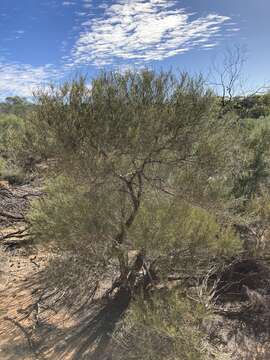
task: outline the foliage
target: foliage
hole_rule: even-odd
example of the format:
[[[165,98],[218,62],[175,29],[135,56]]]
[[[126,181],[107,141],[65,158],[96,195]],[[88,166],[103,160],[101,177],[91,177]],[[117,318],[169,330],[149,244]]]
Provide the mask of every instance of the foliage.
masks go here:
[[[77,252],[81,249],[83,252],[95,257],[95,261],[98,261],[98,253],[105,255],[104,251],[104,247],[106,239],[102,238],[102,234],[99,228],[95,229],[99,222],[101,214],[98,203],[94,201],[86,191],[85,186],[79,186],[71,178],[60,176],[48,182],[45,188],[46,193],[46,197],[40,200],[33,201],[32,205],[32,209],[29,215],[29,219],[32,224],[32,230],[39,242],[46,246],[51,246],[53,241],[55,248],[60,248],[63,250],[76,250]],[[107,224],[104,224],[104,233]],[[113,232],[109,228],[107,232]],[[106,217],[104,212],[103,216]]]
[[[244,162],[241,171],[236,180],[234,189],[233,191],[236,197],[243,197],[246,199],[250,199],[261,192],[263,188],[269,184],[269,164],[270,146],[269,148],[270,140],[270,122],[268,117],[263,120],[258,121],[250,120],[245,120],[243,124],[243,143],[242,148],[244,158]]]
[[[247,118],[251,118],[258,119],[262,117],[266,117],[270,115],[270,94],[268,93],[266,94],[249,96],[241,98],[236,96],[233,100],[233,108],[242,119]]]
[[[21,97],[15,96],[6,98],[5,101],[0,103],[0,155],[7,160],[7,178],[13,179],[17,178],[16,182],[20,182],[23,178],[27,176],[27,172],[32,171],[35,160],[39,158],[38,154],[35,154],[35,151],[32,145],[34,138],[29,136],[29,128],[26,124],[28,117],[35,108],[34,104]]]
[[[12,143],[15,139],[23,130],[23,128],[24,124],[22,119],[14,115],[0,115],[0,151],[2,155],[2,156],[9,157],[11,156],[12,148]]]
[[[159,272],[165,278],[171,273],[192,272],[194,276],[202,271],[202,267],[206,271],[209,265],[214,258],[216,263],[218,260],[228,256],[236,255],[241,249],[242,245],[234,230],[229,225],[225,227],[220,225],[217,218],[210,212],[200,207],[192,205],[176,198],[172,201],[164,200],[158,200],[153,197],[152,200],[142,205],[142,208],[136,219],[134,225],[128,233],[128,237],[134,240],[136,248],[144,248],[154,258],[159,258]]]
[[[202,341],[203,336],[199,330],[199,325],[202,319],[209,315],[202,304],[192,302],[179,291],[175,291],[164,296],[156,295],[150,301],[146,301],[141,298],[137,299],[132,305],[121,327],[115,335],[115,339],[116,349],[113,353],[113,359],[117,359],[150,360],[154,359],[171,360],[194,360],[205,359]]]
[[[27,176],[24,170],[21,165],[18,161],[16,150],[17,145],[20,143],[23,137],[25,126],[24,120],[16,115],[8,114],[0,114],[0,167],[0,175],[1,179],[7,180],[12,184],[22,184],[25,180]]]
[[[73,189],[66,188],[69,182],[56,184],[48,194],[34,209],[30,218],[36,233],[41,240],[51,242],[64,249],[69,245],[74,249],[79,243],[92,253],[89,243],[98,254],[109,253],[118,260],[121,274],[128,274],[127,255],[129,250],[139,247],[149,250],[162,248],[162,238],[165,249],[181,245],[180,235],[195,248],[212,249],[215,254],[222,253],[221,247],[234,249],[234,236],[226,232],[220,237],[221,230],[210,215],[193,207],[194,203],[203,199],[202,207],[206,206],[218,195],[213,193],[213,184],[219,182],[226,183],[222,174],[232,166],[231,145],[228,141],[238,131],[234,121],[215,121],[212,92],[204,88],[202,78],[192,79],[183,73],[179,79],[168,73],[155,74],[149,70],[141,73],[105,74],[94,80],[90,89],[82,78],[58,88],[39,94],[37,110],[31,120],[31,125],[37,135],[36,145],[43,150],[45,146],[58,161],[58,170],[71,179]],[[158,220],[167,231],[155,237],[148,237],[134,229],[142,228],[139,221],[156,215]],[[165,217],[159,215],[160,201],[163,205]],[[175,212],[174,222],[169,218]],[[178,211],[184,213],[177,219]],[[213,235],[205,235],[213,230]],[[192,186],[189,178],[192,173]],[[170,198],[178,200],[171,202]],[[189,219],[184,221],[186,215]]]
[[[22,118],[26,117],[27,113],[31,111],[33,107],[33,104],[32,104],[24,98],[18,96],[15,96],[11,97],[7,97],[4,102],[0,102],[0,114],[5,114],[14,115]]]

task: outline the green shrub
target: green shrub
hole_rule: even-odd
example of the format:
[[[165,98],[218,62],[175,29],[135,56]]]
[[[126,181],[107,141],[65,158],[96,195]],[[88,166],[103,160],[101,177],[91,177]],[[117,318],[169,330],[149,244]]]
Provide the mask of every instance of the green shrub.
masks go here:
[[[131,306],[124,321],[116,332],[115,337],[115,346],[112,358],[116,360],[172,360],[196,360],[205,359],[202,341],[203,336],[199,329],[202,319],[208,315],[207,311],[202,304],[193,302],[186,297],[178,290],[164,296],[155,295],[150,301],[146,301],[141,298],[137,299]]]
[[[104,254],[104,248],[106,248],[106,234],[113,230],[105,228],[110,226],[104,222],[105,212],[101,213],[97,199],[91,198],[91,194],[86,191],[86,187],[82,185],[80,186],[73,180],[66,176],[58,176],[53,179],[48,181],[44,189],[46,194],[44,198],[33,201],[28,218],[32,225],[33,232],[36,236],[37,241],[41,242],[45,245],[52,245],[56,248],[60,248],[63,250],[77,250],[81,249],[90,256],[94,254],[97,261],[99,255]]]
[[[270,149],[270,118],[265,118],[265,119],[258,121],[251,119],[246,119],[243,123],[242,133],[243,139],[242,147],[241,147],[243,154],[243,161],[235,180],[233,191],[234,197],[243,198],[247,201],[260,194],[263,188],[269,185],[269,175],[270,167],[269,169]]]
[[[20,118],[14,115],[1,115],[0,113],[0,152],[6,156],[7,157],[11,156],[13,149],[13,144],[22,134],[24,125],[24,121]]]
[[[191,249],[194,253],[202,251],[208,252],[216,255],[225,254],[231,254],[237,251],[240,247],[239,239],[235,235],[229,228],[225,229],[220,226],[214,216],[205,209],[191,205],[185,202],[180,200],[173,202],[160,201],[154,198],[145,204],[137,218],[134,226],[134,230],[130,232],[130,237],[135,237],[137,247],[145,247],[160,253],[176,248]]]

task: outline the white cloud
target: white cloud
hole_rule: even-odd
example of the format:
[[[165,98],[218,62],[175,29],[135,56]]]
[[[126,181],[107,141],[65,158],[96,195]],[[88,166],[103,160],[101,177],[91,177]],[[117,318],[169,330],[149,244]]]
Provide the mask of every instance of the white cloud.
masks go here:
[[[53,65],[35,66],[28,64],[12,63],[0,57],[0,98],[14,94],[27,97],[31,96],[34,89],[60,79],[70,71],[82,65],[90,65],[101,66],[113,64],[121,69],[131,66],[139,67],[152,60],[162,60],[190,50],[196,47],[206,50],[210,50],[218,44],[218,39],[225,25],[226,33],[238,31],[236,25],[231,23],[229,17],[213,14],[209,14],[203,17],[189,13],[184,9],[177,7],[178,0],[114,0],[113,5],[106,5],[109,1],[101,2],[98,6],[99,10],[104,14],[100,17],[90,16],[89,8],[93,6],[92,0],[82,0],[81,12],[74,12],[78,17],[78,23],[71,29],[76,32],[81,29],[70,54],[67,48],[68,43],[64,41],[60,44],[65,51],[61,59],[61,69],[56,69]],[[59,3],[65,6],[71,6],[76,4],[75,0],[63,0]],[[18,37],[23,36],[25,31],[20,29],[15,32]]]
[[[146,62],[154,60],[161,60],[187,51],[195,47],[202,47],[206,48],[208,43],[210,46],[216,42],[212,40],[219,35],[225,24],[231,18],[215,14],[210,14],[206,16],[195,18],[194,14],[187,13],[185,9],[178,9],[176,0],[117,0],[114,4],[105,7],[103,16],[99,18],[94,18],[82,24],[83,29],[72,51],[72,59],[71,61],[73,65],[89,64],[99,66],[111,64],[116,61],[121,62],[133,61]]]
[[[92,0],[84,0],[83,8],[84,7],[86,9],[92,8]]]
[[[84,16],[88,14],[85,12],[76,12],[76,15],[80,16]]]
[[[30,65],[26,64],[12,63],[8,63],[0,60],[0,98],[2,98],[16,94],[17,95],[27,97],[31,97],[35,89],[46,86],[52,81],[60,78],[61,74],[62,73],[57,70],[50,64],[44,66],[34,67]]]
[[[76,2],[72,1],[63,1],[62,4],[64,6],[72,6],[76,4]]]

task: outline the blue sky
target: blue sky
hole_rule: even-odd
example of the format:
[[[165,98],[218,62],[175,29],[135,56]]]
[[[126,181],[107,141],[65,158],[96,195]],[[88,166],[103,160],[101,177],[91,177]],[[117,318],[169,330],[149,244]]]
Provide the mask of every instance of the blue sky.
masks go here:
[[[69,78],[82,71],[92,77],[101,69],[115,69],[138,68],[146,66],[155,68],[184,70],[193,73],[203,72],[207,76],[213,63],[220,61],[225,50],[235,44],[247,48],[247,61],[244,69],[246,89],[270,82],[270,68],[269,64],[270,54],[270,0],[264,0],[54,0],[0,0],[0,97],[12,95],[30,96],[33,89],[49,82],[60,82],[64,79]]]

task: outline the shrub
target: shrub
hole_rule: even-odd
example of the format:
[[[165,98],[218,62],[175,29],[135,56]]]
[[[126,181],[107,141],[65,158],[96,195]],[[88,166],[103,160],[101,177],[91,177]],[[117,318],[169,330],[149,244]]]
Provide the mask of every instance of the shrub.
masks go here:
[[[0,152],[7,157],[11,156],[14,141],[16,141],[16,138],[20,137],[22,134],[24,123],[22,119],[14,115],[0,115]]]
[[[116,332],[115,337],[115,342],[112,359],[119,360],[123,359],[132,360],[150,360],[154,359],[161,360],[194,360],[205,359],[202,340],[204,335],[199,331],[199,326],[203,318],[207,316],[207,312],[202,304],[192,302],[179,291],[175,291],[164,296],[154,296],[150,302],[139,298],[131,306],[125,319]]]

